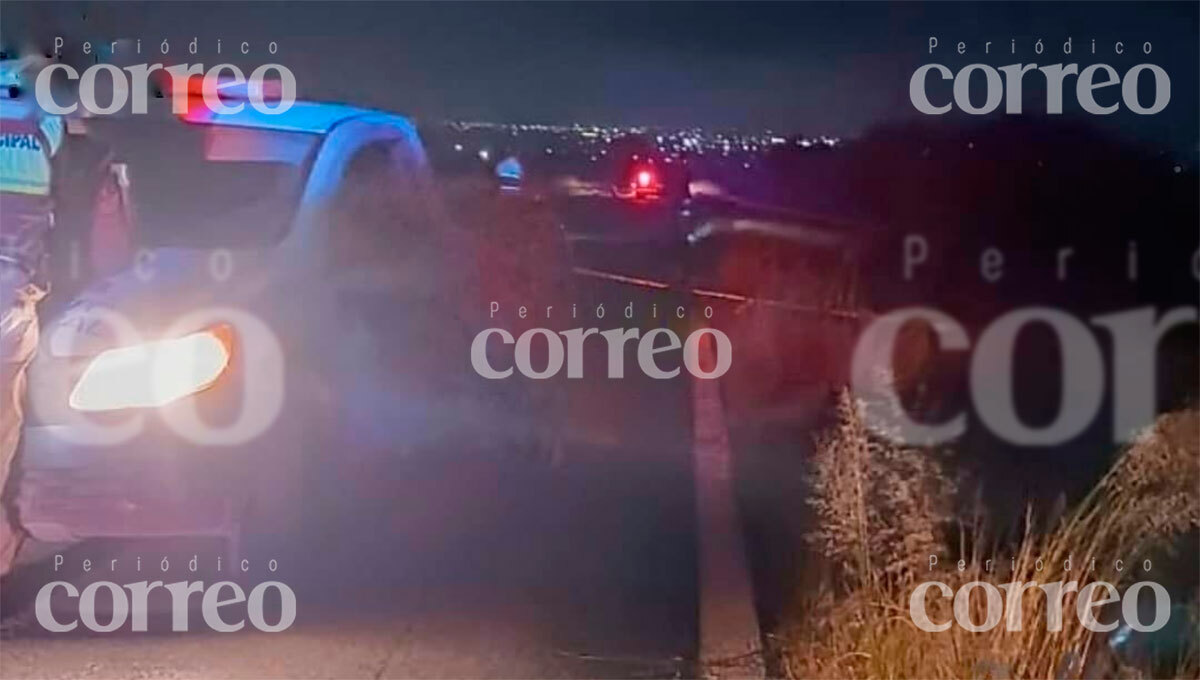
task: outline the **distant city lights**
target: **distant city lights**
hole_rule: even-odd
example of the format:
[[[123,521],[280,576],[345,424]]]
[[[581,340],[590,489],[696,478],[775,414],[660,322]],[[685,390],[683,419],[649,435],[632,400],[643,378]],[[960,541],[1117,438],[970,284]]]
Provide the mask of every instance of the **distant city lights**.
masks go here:
[[[607,155],[613,145],[627,138],[636,138],[654,147],[666,163],[678,159],[686,163],[688,154],[701,156],[708,152],[715,152],[747,168],[751,167],[749,160],[770,149],[791,145],[804,149],[833,148],[841,145],[842,139],[832,136],[783,136],[771,130],[754,133],[708,130],[700,127],[676,128],[633,126],[602,126],[576,123],[563,125],[469,121],[452,121],[446,125],[462,138],[453,145],[454,151],[461,151],[473,138],[476,144],[487,139],[479,135],[529,136],[532,148],[541,148],[543,155],[567,158],[577,157],[594,162]],[[490,159],[490,150],[484,148],[479,151],[479,158],[485,162]]]

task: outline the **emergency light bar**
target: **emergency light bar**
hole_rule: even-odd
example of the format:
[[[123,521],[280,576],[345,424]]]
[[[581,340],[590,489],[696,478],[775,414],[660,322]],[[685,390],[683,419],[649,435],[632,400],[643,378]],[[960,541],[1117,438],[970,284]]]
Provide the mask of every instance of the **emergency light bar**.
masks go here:
[[[282,96],[282,82],[277,79],[255,81],[249,78],[239,81],[229,77],[220,77],[216,83],[217,94],[221,99],[236,100],[249,100],[253,93],[265,100],[279,100]],[[164,91],[173,93],[180,91],[185,92],[190,97],[203,97],[204,76],[192,75],[181,78],[174,78],[171,73],[163,70],[154,73]]]
[[[202,122],[207,114],[212,113],[203,100],[205,76],[196,74],[179,77],[165,70],[152,73],[159,86],[159,97],[168,96],[174,101],[177,94],[182,94],[185,105],[184,111],[175,113],[190,122]],[[217,78],[216,87],[216,97],[223,102],[248,102],[256,100],[272,105],[282,101],[283,93],[282,81],[275,79],[268,80],[250,79],[238,80],[228,76]]]

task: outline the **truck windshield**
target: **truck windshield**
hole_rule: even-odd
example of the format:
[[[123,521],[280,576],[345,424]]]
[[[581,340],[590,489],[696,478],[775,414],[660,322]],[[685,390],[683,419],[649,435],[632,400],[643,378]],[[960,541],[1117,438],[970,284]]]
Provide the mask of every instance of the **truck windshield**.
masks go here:
[[[140,247],[251,248],[271,246],[283,238],[295,213],[319,136],[309,133],[186,123],[176,120],[96,121],[89,126],[89,132],[112,147],[114,161],[125,165],[129,197],[135,225],[134,238]]]

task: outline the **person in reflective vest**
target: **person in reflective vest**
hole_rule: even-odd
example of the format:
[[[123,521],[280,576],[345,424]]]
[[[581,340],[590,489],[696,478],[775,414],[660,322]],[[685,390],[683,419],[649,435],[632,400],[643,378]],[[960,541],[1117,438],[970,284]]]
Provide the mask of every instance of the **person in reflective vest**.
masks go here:
[[[50,232],[54,225],[54,204],[52,196],[52,160],[64,141],[64,124],[61,118],[44,114],[31,100],[2,99],[0,103],[0,490],[7,486],[20,439],[23,417],[26,370],[36,351],[38,340],[37,304],[49,289],[47,260]],[[0,502],[0,576],[10,570],[23,536],[10,511]]]

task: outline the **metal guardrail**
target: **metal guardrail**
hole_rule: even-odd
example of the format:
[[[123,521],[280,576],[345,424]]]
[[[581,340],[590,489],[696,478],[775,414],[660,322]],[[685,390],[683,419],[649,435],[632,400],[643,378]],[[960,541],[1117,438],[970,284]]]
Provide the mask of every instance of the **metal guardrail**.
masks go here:
[[[699,297],[705,297],[748,305],[760,305],[764,307],[793,312],[825,316],[836,319],[857,321],[865,315],[861,311],[851,309],[822,307],[817,305],[806,305],[765,298],[760,298],[734,292],[692,287],[683,291]],[[658,290],[679,290],[674,286],[667,282],[577,266],[572,268],[572,272],[577,275]]]

